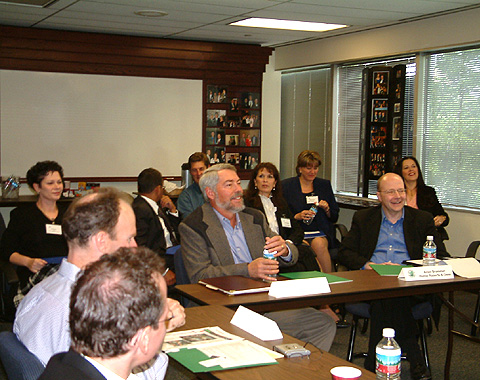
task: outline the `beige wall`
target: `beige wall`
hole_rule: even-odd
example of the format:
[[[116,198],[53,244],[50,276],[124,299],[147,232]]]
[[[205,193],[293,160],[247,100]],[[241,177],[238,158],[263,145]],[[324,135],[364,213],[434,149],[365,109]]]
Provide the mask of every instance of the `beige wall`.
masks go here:
[[[445,47],[480,43],[480,9],[476,9],[443,16],[401,24],[394,26],[382,28],[341,36],[322,39],[290,46],[276,48],[276,70],[289,68],[309,66],[325,63],[333,63],[358,60],[377,57],[384,57]]]

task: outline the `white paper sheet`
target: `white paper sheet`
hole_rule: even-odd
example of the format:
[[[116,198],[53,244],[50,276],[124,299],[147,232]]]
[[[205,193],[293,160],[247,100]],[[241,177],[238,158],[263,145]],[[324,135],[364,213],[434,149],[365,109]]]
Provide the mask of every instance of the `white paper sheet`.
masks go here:
[[[283,336],[276,322],[244,307],[240,305],[238,308],[231,321],[232,324],[264,341],[283,339]]]

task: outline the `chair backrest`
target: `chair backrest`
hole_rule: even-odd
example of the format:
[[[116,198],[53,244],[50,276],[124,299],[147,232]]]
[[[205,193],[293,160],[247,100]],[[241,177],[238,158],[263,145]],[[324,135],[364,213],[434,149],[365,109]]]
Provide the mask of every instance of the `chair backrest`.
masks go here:
[[[480,241],[473,241],[469,246],[467,249],[467,251],[465,257],[475,257],[478,249],[480,245]]]
[[[38,358],[33,354],[19,341],[14,333],[9,331],[0,332],[0,358],[7,374],[8,380],[37,380],[44,370],[44,367]]]
[[[183,258],[181,254],[181,248],[179,248],[174,254],[174,262],[176,278],[176,283],[179,285],[185,284],[189,284],[191,283],[184,265]]]

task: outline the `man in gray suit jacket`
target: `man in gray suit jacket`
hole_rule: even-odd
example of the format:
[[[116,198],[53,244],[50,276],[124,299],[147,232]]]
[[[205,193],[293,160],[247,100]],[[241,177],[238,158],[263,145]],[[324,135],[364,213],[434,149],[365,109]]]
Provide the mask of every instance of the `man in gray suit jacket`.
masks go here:
[[[207,278],[234,275],[242,275],[258,279],[273,280],[270,276],[278,273],[279,265],[284,266],[294,265],[299,257],[297,247],[271,231],[265,218],[260,211],[245,207],[243,201],[243,192],[235,167],[229,164],[218,164],[206,170],[200,181],[200,188],[208,202],[188,216],[180,225],[179,229],[182,241],[182,255],[189,278],[193,282]],[[326,350],[330,349],[336,330],[335,323],[331,317],[313,308],[268,313],[268,317],[276,321],[281,330],[300,339],[312,342],[318,347]],[[275,252],[278,261],[263,258],[264,249]]]

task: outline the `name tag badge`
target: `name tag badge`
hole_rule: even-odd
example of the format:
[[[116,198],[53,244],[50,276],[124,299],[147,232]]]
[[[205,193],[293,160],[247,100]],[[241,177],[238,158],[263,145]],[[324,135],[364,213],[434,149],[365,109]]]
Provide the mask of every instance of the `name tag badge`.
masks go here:
[[[282,227],[287,228],[291,228],[291,222],[289,218],[283,218],[282,216],[281,221]]]
[[[307,204],[311,204],[318,203],[318,196],[314,195],[315,196],[306,196],[306,202]]]
[[[62,229],[61,225],[53,224],[47,224],[46,227],[46,232],[47,234],[62,235]]]

